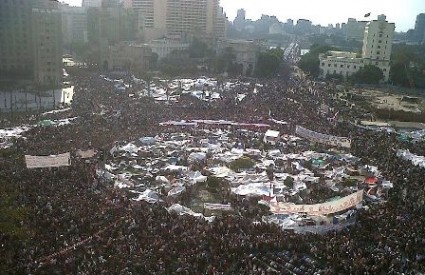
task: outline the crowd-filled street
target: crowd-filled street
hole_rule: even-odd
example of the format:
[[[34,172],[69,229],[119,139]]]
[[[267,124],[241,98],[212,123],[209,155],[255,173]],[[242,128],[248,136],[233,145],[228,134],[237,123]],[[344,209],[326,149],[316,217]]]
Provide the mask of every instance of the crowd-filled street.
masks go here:
[[[21,235],[0,235],[0,274],[332,274],[418,274],[425,271],[425,227],[424,208],[425,142],[423,134],[416,139],[400,139],[398,131],[360,126],[357,121],[364,118],[365,111],[339,99],[334,83],[314,81],[298,73],[286,79],[219,79],[203,77],[167,80],[153,78],[149,83],[131,76],[107,76],[84,69],[72,69],[68,74],[74,89],[72,105],[63,110],[24,116],[12,123],[6,117],[1,120],[0,145],[1,181],[15,190],[12,205],[26,212],[20,223]],[[43,156],[68,154],[63,158],[44,163]]]

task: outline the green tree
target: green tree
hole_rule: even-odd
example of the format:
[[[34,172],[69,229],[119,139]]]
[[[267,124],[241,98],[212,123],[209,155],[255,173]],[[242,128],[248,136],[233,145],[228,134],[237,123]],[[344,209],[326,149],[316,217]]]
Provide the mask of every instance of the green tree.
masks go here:
[[[417,87],[422,88],[424,87],[425,75],[422,73],[425,68],[425,45],[416,46],[410,45],[400,44],[402,45],[395,45],[393,48],[393,52],[391,57],[392,63],[391,62],[390,79],[393,84],[402,86],[407,87]]]
[[[257,63],[255,74],[258,77],[271,77],[279,73],[281,66],[283,56],[283,52],[280,48],[276,48],[274,49],[269,50],[266,52],[260,53]]]
[[[365,66],[361,68],[355,73],[352,76],[353,81],[358,83],[369,84],[378,84],[384,77],[383,73],[381,69],[373,65],[365,65]]]
[[[313,44],[310,48],[310,51],[302,56],[298,64],[299,68],[305,72],[306,73],[314,77],[318,76],[320,72],[320,67],[319,54],[329,52],[327,51],[336,50],[338,49],[332,47],[328,45]]]

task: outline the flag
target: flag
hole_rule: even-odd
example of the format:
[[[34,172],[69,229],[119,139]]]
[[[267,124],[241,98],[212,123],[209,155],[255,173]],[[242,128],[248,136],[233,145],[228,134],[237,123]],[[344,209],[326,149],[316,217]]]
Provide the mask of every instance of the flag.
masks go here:
[[[371,14],[371,12],[367,13],[363,16],[365,17],[369,17]]]

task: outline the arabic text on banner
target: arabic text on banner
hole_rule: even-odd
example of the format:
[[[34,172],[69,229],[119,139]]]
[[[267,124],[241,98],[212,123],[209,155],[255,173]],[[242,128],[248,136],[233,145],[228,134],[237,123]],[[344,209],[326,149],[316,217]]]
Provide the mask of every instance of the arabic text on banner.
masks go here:
[[[351,146],[351,142],[348,138],[344,137],[339,137],[320,133],[316,132],[313,131],[297,125],[296,128],[296,134],[300,136],[308,139],[314,142],[316,142],[333,146],[338,146],[346,148],[350,148]]]
[[[282,203],[274,202],[270,203],[270,211],[276,214],[281,213],[305,213],[313,215],[325,215],[334,213],[342,211],[353,207],[362,202],[363,198],[363,189],[355,193],[334,201],[317,204],[309,205],[299,205],[287,203]]]
[[[53,167],[70,166],[70,153],[68,152],[69,153],[57,154],[59,155],[41,156],[37,156],[25,155],[25,159],[27,167],[28,168],[46,168]]]

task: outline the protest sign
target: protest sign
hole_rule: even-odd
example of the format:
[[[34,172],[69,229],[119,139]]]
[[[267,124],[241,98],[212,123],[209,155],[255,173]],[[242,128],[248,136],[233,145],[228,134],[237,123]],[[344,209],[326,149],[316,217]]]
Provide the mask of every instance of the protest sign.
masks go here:
[[[296,128],[296,134],[300,136],[310,140],[314,142],[325,144],[333,146],[337,146],[346,148],[350,148],[351,146],[351,142],[348,138],[344,137],[339,137],[320,133],[316,132],[313,131],[297,125]]]
[[[325,215],[334,213],[348,209],[357,205],[362,202],[363,198],[363,189],[355,193],[334,201],[317,204],[310,205],[300,204],[299,205],[287,203],[271,202],[269,204],[271,212],[276,214],[283,213],[305,213],[313,215]]]
[[[27,168],[31,169],[32,168],[46,168],[53,167],[70,166],[70,154],[69,152],[67,153],[60,154],[56,155],[42,156],[37,156],[25,155],[25,159],[27,167]]]
[[[88,150],[84,150],[86,151],[81,150],[77,150],[76,154],[83,159],[85,159],[93,157],[96,153],[93,148]]]

